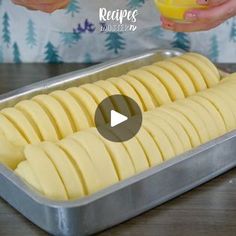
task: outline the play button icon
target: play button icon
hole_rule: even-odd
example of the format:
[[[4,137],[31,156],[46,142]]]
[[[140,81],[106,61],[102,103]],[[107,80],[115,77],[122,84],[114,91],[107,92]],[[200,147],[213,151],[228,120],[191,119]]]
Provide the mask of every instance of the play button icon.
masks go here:
[[[95,124],[98,131],[103,137],[111,141],[116,142],[123,142],[128,140],[132,138],[136,135],[140,128],[142,124],[142,113],[137,103],[131,98],[127,96],[121,95],[114,95],[108,97],[101,102],[98,106],[95,115]]]
[[[128,117],[123,115],[120,113],[113,110],[111,110],[110,126],[113,127],[114,127],[128,120]]]

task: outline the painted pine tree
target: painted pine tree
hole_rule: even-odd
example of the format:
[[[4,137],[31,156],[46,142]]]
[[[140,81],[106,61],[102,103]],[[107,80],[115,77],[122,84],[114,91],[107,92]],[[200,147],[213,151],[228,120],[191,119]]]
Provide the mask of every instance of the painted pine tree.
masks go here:
[[[219,49],[218,44],[217,35],[213,35],[210,40],[210,47],[209,56],[212,60],[216,62],[218,61],[219,53]]]
[[[107,49],[107,50],[111,51],[111,50],[116,54],[118,54],[120,50],[121,50],[125,49],[125,40],[121,35],[121,33],[115,32],[107,32],[106,34],[108,35],[106,39],[105,40],[106,43],[105,46]]]
[[[128,4],[127,5],[128,9],[135,9],[139,8],[143,6],[145,2],[145,0],[128,0]]]
[[[13,44],[13,62],[18,64],[21,63],[21,57],[18,45],[16,42]]]
[[[10,29],[9,31],[10,25],[10,20],[8,14],[5,12],[3,16],[3,25],[2,34],[3,32],[2,37],[3,41],[9,48],[10,42],[11,44]]]
[[[37,45],[36,40],[36,35],[34,22],[30,19],[29,18],[27,25],[26,41],[27,45],[31,48],[32,48]]]
[[[86,53],[84,57],[84,63],[89,64],[93,63],[92,62],[92,58],[90,53]]]
[[[66,32],[60,32],[60,36],[63,44],[66,46],[71,47],[75,44],[81,39],[81,35],[80,33]]]
[[[66,14],[71,14],[72,17],[74,17],[77,12],[78,14],[80,9],[79,2],[78,0],[70,0],[69,6],[68,4],[66,11]]]
[[[153,27],[150,32],[150,36],[156,39],[160,39],[163,38],[164,34],[164,31],[161,26],[155,26],[157,27]]]
[[[45,62],[50,63],[62,63],[61,57],[59,56],[57,48],[49,41],[46,45],[45,48],[46,49],[45,54],[45,59],[44,57]]]
[[[0,63],[3,63],[4,62],[3,51],[3,47],[1,45],[0,50]]]
[[[236,20],[234,17],[232,24],[230,36],[230,41],[234,41],[232,42],[236,43]]]
[[[189,37],[186,33],[178,32],[176,33],[175,33],[174,37],[174,41],[171,43],[172,47],[181,49],[187,51],[191,50],[190,49],[190,41]]]

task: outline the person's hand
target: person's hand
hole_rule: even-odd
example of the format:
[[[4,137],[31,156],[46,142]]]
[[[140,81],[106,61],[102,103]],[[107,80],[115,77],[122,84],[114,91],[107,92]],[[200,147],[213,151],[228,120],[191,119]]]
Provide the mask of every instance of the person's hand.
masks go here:
[[[34,10],[39,10],[47,13],[51,13],[56,10],[65,8],[68,4],[71,1],[69,0],[12,0],[13,3],[18,5],[23,6],[29,9]]]
[[[191,22],[192,23],[178,23],[162,17],[161,18],[163,28],[178,32],[187,32],[202,31],[209,30],[216,27],[221,24],[225,21],[234,16],[236,16],[236,0],[197,0],[197,4],[207,6],[209,7],[206,9],[194,9],[190,10],[185,13],[185,19]]]

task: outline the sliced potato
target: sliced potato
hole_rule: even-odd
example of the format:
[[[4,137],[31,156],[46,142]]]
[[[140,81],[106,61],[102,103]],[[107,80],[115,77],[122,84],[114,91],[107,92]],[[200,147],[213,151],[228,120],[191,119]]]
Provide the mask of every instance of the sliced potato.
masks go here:
[[[153,116],[156,116],[163,120],[167,122],[169,126],[173,127],[172,128],[179,137],[180,140],[183,146],[185,152],[191,149],[192,147],[189,136],[188,135],[184,128],[181,125],[178,120],[174,119],[171,115],[169,115],[161,110],[159,109],[157,109],[150,112]]]
[[[199,96],[198,96],[195,95],[188,98],[200,104],[207,109],[212,117],[215,121],[217,125],[217,129],[218,129],[220,135],[222,135],[226,133],[226,127],[223,119],[221,115],[214,105],[211,102],[204,98]]]
[[[91,128],[93,129],[88,129],[87,131],[92,133],[101,139],[106,147],[106,148],[110,155],[114,164],[116,170],[118,174],[120,180],[122,180],[132,176],[135,174],[135,170],[130,157],[127,151],[122,144],[122,143],[117,142],[113,142],[106,139],[101,136],[98,132],[96,128]],[[109,137],[110,136],[113,134],[109,133]],[[105,132],[105,131],[106,130],[102,131]],[[106,131],[109,132],[109,130]]]
[[[36,144],[40,142],[40,139],[35,131],[28,120],[27,119],[22,112],[14,108],[6,108],[1,111],[2,115],[3,113],[7,118],[7,119],[11,121],[24,137],[27,141],[27,142],[32,144]]]
[[[110,186],[115,183],[118,182],[118,176],[111,158],[105,146],[101,140],[97,137],[89,132],[81,131],[71,136],[72,140],[73,139],[82,145],[86,150],[99,173],[102,180],[103,189],[104,188]]]
[[[155,106],[160,106],[167,103],[171,102],[171,100],[167,91],[163,84],[159,81],[150,73],[146,71],[139,69],[137,70],[133,70],[128,73],[128,75],[132,76],[139,80],[150,92],[155,102]]]
[[[66,154],[66,153],[61,150],[56,144],[48,142],[44,142],[40,145],[42,148],[46,153],[56,168],[63,183],[65,187],[69,199],[74,199],[83,197],[85,194],[84,188],[83,186],[80,178],[76,171],[75,167],[69,159]]]
[[[126,81],[119,77],[120,78],[109,78],[108,81],[114,84],[119,90],[122,94],[132,98],[139,106],[142,112],[143,110],[144,112],[144,108],[142,102],[139,97],[139,96],[133,88],[133,87],[129,85]],[[131,114],[135,114],[135,111],[133,109],[132,104],[129,104],[131,112]]]
[[[203,106],[198,103],[194,101],[189,99],[184,99],[186,100],[182,100],[178,101],[178,104],[182,104],[195,112],[198,116],[205,124],[206,129],[209,135],[210,139],[214,139],[220,136],[218,130],[217,125],[214,118],[211,116],[210,115],[209,111],[204,108]]]
[[[201,142],[201,143],[205,143],[209,141],[210,139],[210,137],[207,131],[207,128],[205,124],[201,119],[196,112],[187,107],[183,105],[178,103],[173,103],[175,104],[169,104],[168,106],[169,108],[177,111],[183,114],[192,124],[195,128],[199,135]]]
[[[146,155],[138,141],[136,137],[134,137],[131,139],[127,141],[122,142],[123,140],[119,137],[122,137],[122,132],[126,132],[125,131],[125,130],[123,131],[121,127],[121,129],[115,131],[117,132],[113,134],[117,137],[117,138],[121,140],[122,143],[126,149],[130,157],[132,162],[135,169],[135,173],[139,173],[149,168],[149,164]]]
[[[5,138],[1,136],[0,141],[0,164],[3,164],[9,168],[13,170],[16,168],[19,163],[25,159],[23,152],[23,147],[17,146],[12,143]]]
[[[57,141],[59,138],[55,128],[52,123],[47,114],[39,104],[34,101],[30,100],[26,100],[19,102],[15,107],[21,111],[26,117],[32,125],[37,132],[39,136],[42,141]]]
[[[148,120],[156,126],[157,126],[165,133],[169,140],[172,146],[175,153],[175,156],[180,154],[184,152],[184,149],[182,144],[180,140],[177,135],[169,124],[165,121],[156,116],[151,115],[150,113],[146,113],[144,117],[144,118]]]
[[[161,110],[162,111],[166,113],[175,119],[179,121],[179,122],[185,130],[189,136],[192,146],[192,147],[196,147],[200,145],[201,143],[200,137],[196,129],[188,119],[180,112],[173,109],[169,109],[171,108],[164,106],[160,108]]]
[[[63,107],[66,112],[70,122],[73,129],[73,131],[77,131],[89,128],[93,125],[93,122],[85,107],[79,104],[75,99],[69,92],[60,90],[59,90],[52,92],[50,95],[56,99]]]
[[[165,87],[169,95],[172,100],[173,101],[184,98],[185,96],[182,89],[174,77],[166,70],[158,66],[152,65],[150,66],[146,66],[141,68],[153,74]]]
[[[27,160],[25,160],[20,163],[15,170],[15,173],[19,175],[22,178],[29,184],[35,188],[35,189],[43,194],[44,194],[43,190],[40,184]]]
[[[135,137],[136,137],[139,143],[143,149],[145,153],[148,160],[149,166],[152,167],[157,165],[163,162],[163,159],[160,151],[157,145],[151,135],[142,127],[141,127],[138,133],[137,133]]]
[[[39,104],[48,116],[55,128],[60,139],[65,137],[73,133],[72,125],[65,111],[59,102],[54,98],[48,95],[38,95],[32,98],[32,99]]]
[[[177,57],[169,59],[170,62],[172,62],[178,66],[186,72],[190,79],[191,79],[196,91],[201,91],[207,89],[207,85],[203,77],[197,68],[193,65],[187,61],[181,58],[178,58]]]
[[[98,106],[104,99],[108,98],[107,94],[98,86],[94,84],[85,84],[79,87],[83,89],[87,92],[93,97],[97,104]],[[103,115],[106,122],[109,122],[110,118],[110,114],[109,114],[105,111],[109,110],[113,110],[115,109],[111,101],[107,100],[106,105],[107,106],[103,106],[103,104],[101,104],[101,110]]]
[[[58,142],[59,147],[64,151],[72,163],[76,170],[83,185],[84,189],[86,195],[92,194],[102,189],[103,188],[102,179],[100,178],[98,170],[92,162],[89,155],[85,149],[77,142],[71,138],[67,138]]]
[[[55,167],[42,148],[32,145],[28,145],[24,150],[24,154],[30,165],[43,190],[44,194],[51,199],[62,201],[68,200],[68,197],[64,186]]]
[[[144,120],[143,122],[143,126],[153,138],[158,146],[159,150],[160,150],[164,161],[171,159],[175,156],[175,153],[170,141],[164,132],[159,127],[154,124],[149,120]]]
[[[171,73],[173,77],[174,77],[181,87],[186,97],[192,95],[196,93],[196,91],[192,81],[188,75],[183,69],[172,62],[167,60],[165,61],[161,61],[154,64],[166,70],[170,73]]]
[[[155,107],[155,103],[152,97],[146,87],[138,80],[131,76],[127,75],[123,76],[120,77],[130,84],[130,87],[131,85],[141,99],[143,104],[144,110],[145,111],[153,110]]]
[[[213,104],[221,115],[225,123],[225,125],[227,129],[227,131],[231,131],[235,129],[235,121],[234,116],[230,108],[230,107],[224,100],[219,98],[216,94],[209,90],[205,91],[204,91],[197,94],[196,96],[200,96],[205,98]]]
[[[98,112],[102,112],[95,101],[93,97],[87,92],[83,89],[79,87],[75,87],[65,90],[68,92],[75,98],[78,104],[86,110],[90,117],[90,120],[92,120],[92,125],[95,126],[95,113]],[[100,115],[101,123],[102,124],[106,123],[105,122],[102,115]]]
[[[199,59],[204,63],[212,70],[216,77],[220,79],[221,75],[220,77],[220,73],[216,66],[206,57],[202,55],[197,53],[194,53],[190,52],[192,53],[187,53],[187,55],[190,55]]]
[[[0,130],[1,132],[7,140],[8,141],[12,143],[13,145],[20,146],[25,146],[27,143],[26,139],[23,136],[15,126],[2,114],[0,114]]]
[[[202,62],[202,60],[196,57],[189,54],[185,54],[180,57],[186,60],[196,67],[199,70],[203,77],[208,87],[209,88],[214,86],[219,83],[220,77],[216,76],[216,75],[206,63]]]
[[[123,95],[116,87],[116,86],[109,81],[107,80],[101,80],[94,83],[107,93],[107,96],[119,95]],[[119,99],[113,99],[113,97],[111,97],[111,101],[116,110],[121,113],[126,115],[127,116],[131,116],[131,112],[128,105],[127,100],[126,102],[125,98],[119,97]]]

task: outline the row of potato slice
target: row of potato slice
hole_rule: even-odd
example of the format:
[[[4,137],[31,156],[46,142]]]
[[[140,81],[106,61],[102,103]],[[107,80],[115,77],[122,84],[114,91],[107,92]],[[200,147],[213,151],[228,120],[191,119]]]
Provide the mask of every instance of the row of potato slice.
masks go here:
[[[63,201],[73,199],[77,199],[94,193],[141,172],[146,170],[209,141],[235,129],[236,125],[236,74],[233,74],[213,87],[190,96],[162,106],[147,112],[143,113],[143,123],[141,128],[137,135],[128,141],[119,143],[106,140],[97,132],[96,128],[90,128],[73,134],[57,142],[43,142],[37,145],[27,145],[24,151],[25,160],[20,163],[16,169],[15,172],[41,193],[51,199]]]
[[[193,53],[188,53],[181,56],[154,63],[153,65],[145,66],[129,72],[125,75],[116,78],[112,78],[82,85],[78,87],[69,88],[65,90],[58,90],[51,93],[38,95],[29,100],[25,100],[20,102],[13,107],[3,109],[0,113],[0,154],[0,162],[14,170],[19,162],[24,160],[23,149],[28,144],[38,144],[44,141],[50,141],[55,142],[64,138],[76,132],[95,126],[94,116],[98,105],[102,100],[109,96],[119,94],[125,95],[134,99],[140,107],[143,112],[152,110],[160,106],[176,100],[184,98],[211,87],[219,83],[220,78],[220,74],[216,67],[205,57],[199,54]],[[117,104],[111,100],[109,107],[121,113],[134,115],[132,110],[126,105]],[[105,122],[109,122],[109,117],[107,117],[106,107],[101,107],[100,111]]]

